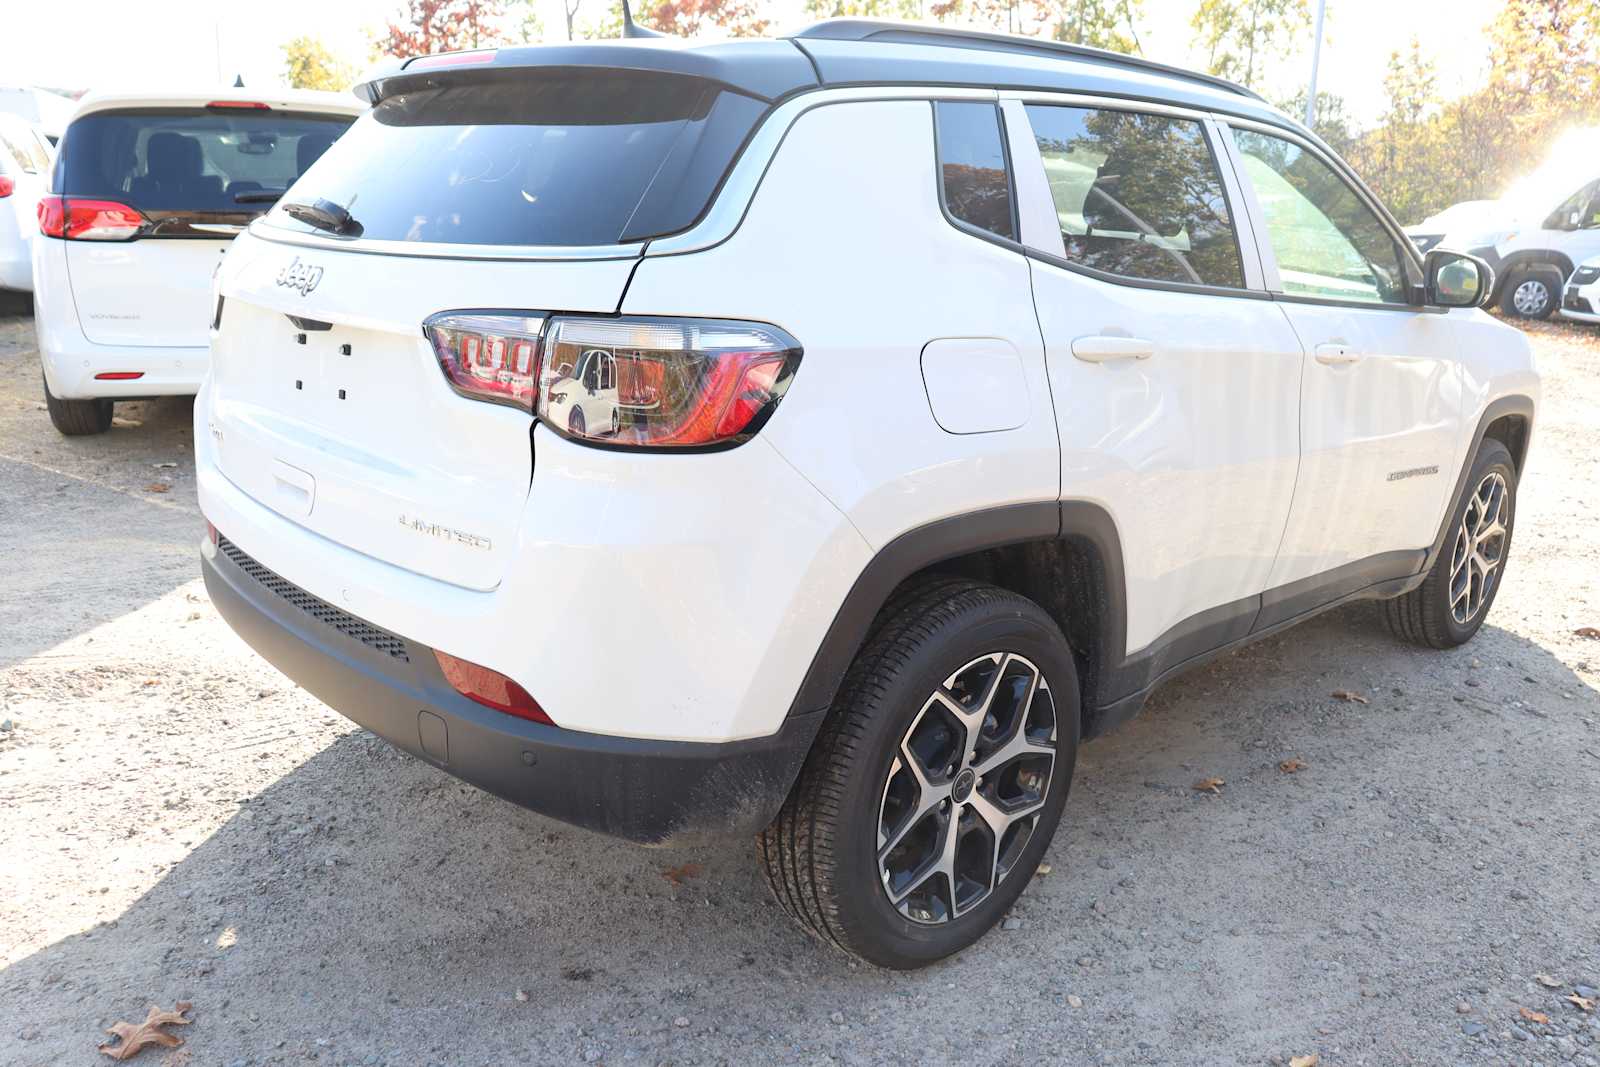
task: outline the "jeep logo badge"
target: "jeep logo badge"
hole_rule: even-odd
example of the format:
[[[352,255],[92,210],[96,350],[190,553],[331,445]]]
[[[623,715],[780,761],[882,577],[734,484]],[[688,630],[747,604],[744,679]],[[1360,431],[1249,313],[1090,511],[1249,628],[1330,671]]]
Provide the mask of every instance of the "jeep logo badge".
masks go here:
[[[297,256],[276,276],[276,285],[299,291],[305,297],[316,288],[322,279],[324,271],[322,267],[305,264]]]

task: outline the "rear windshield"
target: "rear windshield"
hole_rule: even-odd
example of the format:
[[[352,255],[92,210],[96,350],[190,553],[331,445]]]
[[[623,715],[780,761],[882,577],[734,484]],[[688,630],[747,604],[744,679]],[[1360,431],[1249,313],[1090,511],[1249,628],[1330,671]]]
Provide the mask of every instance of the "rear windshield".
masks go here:
[[[370,240],[479,245],[592,246],[631,241],[684,229],[698,219],[749,132],[766,109],[762,102],[696,78],[645,72],[603,71],[529,71],[525,69],[434,77],[382,99],[294,189],[294,203],[328,200],[347,210],[354,221],[347,231]],[[306,232],[312,228],[279,210],[272,215],[273,224]]]
[[[155,218],[171,215],[259,215],[347,130],[352,117],[237,108],[103,111],[87,115],[70,124],[58,153],[55,189],[58,194],[111,199],[125,203]]]

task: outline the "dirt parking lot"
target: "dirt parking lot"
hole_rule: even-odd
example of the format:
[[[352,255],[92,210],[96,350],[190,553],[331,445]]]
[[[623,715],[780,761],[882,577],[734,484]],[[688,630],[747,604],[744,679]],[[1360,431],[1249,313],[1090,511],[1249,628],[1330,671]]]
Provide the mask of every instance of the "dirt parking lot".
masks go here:
[[[1355,605],[1238,653],[1163,689],[1130,728],[1085,748],[1062,830],[1007,929],[946,964],[913,975],[873,971],[808,940],[769,900],[746,840],[688,851],[646,851],[559,825],[463,786],[355,729],[258,660],[217,618],[201,585],[188,401],[124,405],[104,438],[64,440],[48,425],[26,304],[0,307],[0,1064],[93,1065],[107,1025],[183,999],[194,1004],[183,1050],[144,1052],[135,1062],[197,1065],[607,1063],[1281,1064],[1317,1052],[1323,1064],[1600,1063],[1600,1015],[1565,999],[1600,984],[1600,643],[1574,632],[1600,619],[1600,333],[1556,324],[1532,328],[1546,385],[1506,586],[1480,638],[1454,653],[1424,653],[1391,640],[1371,605]],[[1211,775],[1226,780],[1218,796],[1190,788]]]

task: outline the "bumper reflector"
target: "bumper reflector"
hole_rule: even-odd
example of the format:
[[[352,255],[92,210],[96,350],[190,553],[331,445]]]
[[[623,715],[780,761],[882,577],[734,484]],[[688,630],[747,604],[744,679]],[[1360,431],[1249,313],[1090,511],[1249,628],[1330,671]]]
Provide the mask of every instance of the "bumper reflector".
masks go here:
[[[435,650],[435,656],[446,679],[460,694],[482,705],[513,716],[548,725],[556,725],[533,698],[523,688],[510,678],[484,667]]]

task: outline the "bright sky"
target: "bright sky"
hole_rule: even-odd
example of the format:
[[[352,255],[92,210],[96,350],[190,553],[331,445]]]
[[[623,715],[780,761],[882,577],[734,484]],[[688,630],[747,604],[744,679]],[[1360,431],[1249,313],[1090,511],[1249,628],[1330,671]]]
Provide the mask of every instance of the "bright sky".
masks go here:
[[[66,88],[126,89],[153,86],[205,86],[243,76],[246,84],[277,84],[282,78],[282,43],[301,33],[316,36],[355,65],[365,68],[370,37],[399,0],[158,0],[130,7],[124,0],[13,0],[0,23],[0,85],[36,84]],[[1319,86],[1346,98],[1348,109],[1358,121],[1370,121],[1382,111],[1382,78],[1390,51],[1405,47],[1415,34],[1438,65],[1440,94],[1449,97],[1471,88],[1487,69],[1483,31],[1498,6],[1496,0],[1327,0],[1328,16]],[[1199,0],[1145,0],[1143,43],[1148,57],[1195,67],[1201,59],[1189,53],[1191,16]],[[1309,31],[1296,54],[1285,55],[1273,67],[1266,95],[1291,97],[1309,76]],[[565,37],[560,0],[533,0],[549,40]],[[801,0],[762,0],[779,27],[804,24]],[[584,0],[579,19],[596,15],[606,0]]]

